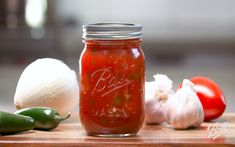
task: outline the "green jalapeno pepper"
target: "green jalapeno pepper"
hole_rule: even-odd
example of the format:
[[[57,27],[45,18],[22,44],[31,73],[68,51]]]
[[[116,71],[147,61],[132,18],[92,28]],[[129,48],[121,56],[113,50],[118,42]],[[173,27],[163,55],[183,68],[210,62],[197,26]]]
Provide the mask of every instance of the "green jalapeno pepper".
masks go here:
[[[6,112],[0,111],[0,134],[10,134],[32,130],[34,127],[34,122],[33,118],[32,118],[28,116],[24,116],[16,114],[14,114]]]
[[[35,128],[33,129],[44,130],[50,130],[56,128],[59,124],[62,121],[70,117],[70,113],[68,113],[68,115],[64,117],[60,116],[60,114],[58,112],[51,108],[45,107],[30,107],[32,108],[27,108],[16,111],[15,114],[18,114],[32,117],[34,119],[35,123]]]

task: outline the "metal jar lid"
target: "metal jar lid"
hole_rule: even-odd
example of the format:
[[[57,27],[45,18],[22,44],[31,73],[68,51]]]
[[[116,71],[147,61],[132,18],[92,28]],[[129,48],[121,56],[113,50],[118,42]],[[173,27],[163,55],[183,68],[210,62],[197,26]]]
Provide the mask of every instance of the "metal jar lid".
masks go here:
[[[97,23],[93,24],[83,25],[83,36],[82,38],[86,40],[117,40],[128,39],[141,38],[142,36],[142,26],[137,24],[119,23]]]

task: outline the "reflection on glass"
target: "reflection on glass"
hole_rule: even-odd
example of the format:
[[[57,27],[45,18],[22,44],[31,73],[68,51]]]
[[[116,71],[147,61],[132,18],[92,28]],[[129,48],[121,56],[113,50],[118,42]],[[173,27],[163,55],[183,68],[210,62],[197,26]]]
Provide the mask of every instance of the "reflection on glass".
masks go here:
[[[132,52],[135,58],[138,58],[140,54],[137,48],[133,48],[135,49],[132,49]]]

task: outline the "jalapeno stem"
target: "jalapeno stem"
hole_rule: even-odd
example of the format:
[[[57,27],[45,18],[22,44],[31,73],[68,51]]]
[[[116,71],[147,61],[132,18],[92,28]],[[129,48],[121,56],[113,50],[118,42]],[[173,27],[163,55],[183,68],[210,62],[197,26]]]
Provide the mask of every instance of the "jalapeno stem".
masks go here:
[[[55,115],[55,120],[59,121],[60,122],[67,119],[71,116],[71,113],[69,111],[68,114],[65,116],[64,117],[59,115]]]

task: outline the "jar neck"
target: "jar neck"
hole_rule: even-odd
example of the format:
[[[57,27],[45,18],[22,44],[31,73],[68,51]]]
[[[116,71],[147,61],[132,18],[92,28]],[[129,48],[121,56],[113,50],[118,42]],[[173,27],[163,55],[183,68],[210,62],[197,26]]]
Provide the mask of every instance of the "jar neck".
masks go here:
[[[142,40],[141,38],[134,38],[136,39],[131,39],[115,40],[88,40],[84,39],[83,42],[87,45],[97,44],[98,45],[118,45],[133,44],[141,44]]]

